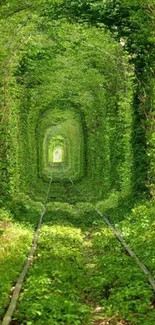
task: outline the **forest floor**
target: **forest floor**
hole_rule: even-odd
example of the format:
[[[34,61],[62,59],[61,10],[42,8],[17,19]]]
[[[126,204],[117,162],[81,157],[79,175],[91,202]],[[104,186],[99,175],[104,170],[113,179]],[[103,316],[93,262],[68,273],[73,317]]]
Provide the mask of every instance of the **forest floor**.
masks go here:
[[[53,210],[48,212],[40,232],[37,251],[25,281],[16,311],[13,318],[12,325],[116,325],[154,325],[155,313],[155,299],[154,294],[145,276],[133,260],[126,252],[110,230],[105,225],[102,219],[98,217],[96,213],[89,204],[84,207],[62,206],[57,204]],[[1,246],[0,255],[1,262],[0,269],[1,282],[0,295],[0,315],[2,316],[7,305],[16,279],[21,269],[31,244],[33,227],[28,223],[20,223],[5,217],[0,224],[1,233],[0,242]],[[132,246],[150,269],[155,270],[155,257],[152,251],[155,243],[155,219],[150,209],[141,205],[124,221],[120,222],[118,226]],[[139,220],[134,218],[139,212]]]

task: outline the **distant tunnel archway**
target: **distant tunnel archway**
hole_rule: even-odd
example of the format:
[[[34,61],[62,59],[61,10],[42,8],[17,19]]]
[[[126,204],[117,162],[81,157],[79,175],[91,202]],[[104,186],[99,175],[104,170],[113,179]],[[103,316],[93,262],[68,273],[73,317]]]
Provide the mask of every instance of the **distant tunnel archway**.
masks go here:
[[[85,159],[84,140],[84,133],[81,119],[80,114],[73,109],[62,110],[58,108],[47,110],[41,117],[38,124],[39,126],[40,134],[38,147],[39,167],[40,168],[39,172],[40,176],[46,178],[52,175],[54,179],[58,180],[62,178],[62,174],[65,179],[70,178],[77,180],[83,176],[84,172]]]

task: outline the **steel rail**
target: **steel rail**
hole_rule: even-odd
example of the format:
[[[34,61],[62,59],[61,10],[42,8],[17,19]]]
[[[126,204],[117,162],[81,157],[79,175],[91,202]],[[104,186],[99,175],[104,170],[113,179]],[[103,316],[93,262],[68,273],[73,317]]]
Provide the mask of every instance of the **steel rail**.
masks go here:
[[[70,177],[69,179],[71,183],[82,196],[86,201],[90,203],[90,201],[82,192],[74,183]]]
[[[11,323],[13,315],[17,305],[21,289],[26,275],[33,261],[33,258],[37,248],[38,239],[39,233],[42,223],[44,217],[46,212],[46,207],[48,200],[49,195],[52,181],[52,176],[49,183],[49,184],[47,193],[43,207],[43,209],[36,229],[34,233],[31,250],[30,251],[25,263],[25,264],[19,276],[15,285],[14,289],[9,305],[2,321],[1,325],[8,325]]]
[[[111,230],[122,245],[126,250],[131,257],[133,257],[139,267],[142,271],[147,277],[149,282],[155,292],[155,280],[152,275],[151,273],[145,265],[145,264],[141,262],[137,255],[135,253],[126,242],[119,230],[109,221],[108,217],[104,216],[104,214],[97,208],[95,208],[95,210],[103,219],[106,224]],[[74,183],[71,178],[69,178],[71,183],[77,190],[79,192],[82,194],[82,191],[78,189],[78,188]],[[83,198],[85,198],[87,202],[91,202],[86,198],[83,194]]]

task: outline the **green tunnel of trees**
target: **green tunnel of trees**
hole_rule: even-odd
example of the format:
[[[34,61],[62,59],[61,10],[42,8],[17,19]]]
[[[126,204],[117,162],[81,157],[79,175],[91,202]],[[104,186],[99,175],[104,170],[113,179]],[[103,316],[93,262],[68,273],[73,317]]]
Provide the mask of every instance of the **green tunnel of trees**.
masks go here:
[[[83,8],[73,3],[69,14],[75,17],[74,21],[67,19],[67,14],[60,14],[65,3],[50,2],[31,5],[28,0],[24,7],[15,1],[11,3],[5,2],[1,9],[1,74],[2,130],[2,180],[3,198],[20,199],[21,193],[26,193],[36,199],[38,192],[38,181],[41,195],[45,195],[49,175],[53,172],[57,180],[61,179],[62,171],[61,164],[54,167],[48,160],[48,149],[50,142],[55,141],[57,136],[63,137],[65,151],[64,166],[65,180],[69,175],[77,180],[81,189],[93,200],[101,200],[108,197],[111,192],[115,191],[126,197],[139,196],[147,187],[150,195],[154,197],[154,188],[153,143],[154,139],[153,130],[154,113],[152,108],[147,105],[154,105],[153,79],[150,75],[151,86],[136,84],[135,74],[141,73],[134,62],[136,55],[129,55],[120,42],[125,42],[126,37],[118,43],[104,27],[103,22],[89,24],[93,13],[86,9],[84,13],[83,23],[77,18]],[[66,1],[66,13],[69,7]],[[46,8],[50,8],[49,15]]]
[[[68,134],[65,143],[68,153],[64,159],[68,159],[68,169],[74,169],[68,173],[74,178],[74,173],[79,175],[79,185],[92,199],[104,199],[112,191],[120,192],[124,195],[139,195],[147,187],[150,194],[154,196],[154,175],[153,156],[154,136],[153,131],[154,113],[152,108],[154,103],[153,79],[150,74],[150,70],[146,71],[145,64],[141,72],[136,65],[136,54],[130,54],[105,31],[101,21],[97,26],[91,25],[87,22],[93,15],[93,6],[91,14],[87,8],[84,13],[87,17],[87,10],[89,15],[82,24],[77,17],[83,9],[73,2],[70,13],[75,16],[75,22],[60,14],[63,4],[55,2],[36,5],[27,2],[24,7],[15,1],[11,3],[5,2],[1,9],[1,75],[2,131],[2,185],[4,197],[17,198],[19,193],[31,193],[39,180],[42,191],[47,188],[46,177],[42,177],[48,164],[43,153],[43,147],[47,141],[42,141],[49,123],[63,123],[64,116],[69,112],[80,115],[79,135],[75,135],[76,142],[72,144]],[[144,84],[139,80],[136,86],[135,74],[145,82],[144,77],[150,76],[149,84]],[[64,136],[63,128],[74,136],[74,130],[62,124],[60,134]],[[50,122],[43,122],[45,113],[48,112]],[[79,155],[75,150],[79,138]],[[53,136],[59,134],[53,126]],[[66,3],[66,13],[70,5]],[[50,8],[49,15],[46,8]],[[80,158],[76,158],[75,151]],[[98,198],[94,196],[98,192]]]
[[[81,233],[77,229],[65,228],[65,218],[83,230],[84,222],[93,228],[98,217],[94,209],[98,208],[112,219],[113,223],[118,223],[121,230],[130,243],[154,275],[155,261],[152,251],[154,246],[155,190],[155,31],[155,13],[154,0],[41,0],[30,1],[4,0],[0,4],[0,63],[1,145],[0,177],[1,185],[0,234],[6,231],[5,223],[10,225],[10,214],[14,223],[18,220],[15,230],[19,232],[18,225],[30,223],[32,227],[21,230],[22,245],[28,245],[13,254],[19,258],[19,272],[31,242],[32,234],[47,194],[51,177],[53,181],[49,197],[47,222],[56,217],[56,222],[64,223],[63,230],[56,226],[56,230],[50,231],[46,225],[41,234],[41,241],[45,241],[48,236],[58,243],[61,256],[61,236],[72,239],[66,251],[71,252],[75,242],[82,255],[85,247]],[[154,297],[151,291],[143,286],[143,281],[136,272],[135,286],[137,291],[134,297],[134,288],[126,288],[127,261],[118,257],[120,248],[113,254],[115,244],[107,229],[102,231],[99,223],[98,233],[93,234],[94,246],[98,255],[98,275],[91,278],[100,295],[102,284],[107,296],[107,315],[116,304],[116,312],[122,301],[122,295],[126,304],[120,312],[121,321],[126,318],[130,322],[116,324],[154,325]],[[8,293],[16,278],[16,267],[18,261],[13,266],[15,271],[0,295],[0,316],[4,313],[8,300]],[[120,269],[117,282],[109,266],[116,263],[118,270],[124,262],[124,271],[122,279],[118,278],[123,271]],[[8,262],[7,258],[0,270],[5,275],[4,284],[8,275]],[[132,261],[129,275],[129,282],[133,282]],[[114,293],[112,304],[109,300],[110,290]],[[144,306],[140,306],[140,295],[144,296]],[[103,268],[108,282],[103,283]],[[123,288],[119,296],[115,290],[115,284],[118,291]],[[142,318],[136,318],[138,308]],[[150,318],[143,321],[148,311]],[[100,249],[104,243],[104,256]],[[85,324],[75,320],[72,324]],[[29,323],[29,318],[27,324],[46,324],[44,323]],[[61,323],[69,325],[69,320]],[[105,256],[109,248],[109,257]],[[140,241],[146,244],[147,250]],[[131,297],[131,305],[127,304]],[[56,232],[58,237],[52,237]],[[94,292],[95,300],[98,294]],[[45,262],[48,267],[48,258]],[[75,182],[76,189],[72,186]]]

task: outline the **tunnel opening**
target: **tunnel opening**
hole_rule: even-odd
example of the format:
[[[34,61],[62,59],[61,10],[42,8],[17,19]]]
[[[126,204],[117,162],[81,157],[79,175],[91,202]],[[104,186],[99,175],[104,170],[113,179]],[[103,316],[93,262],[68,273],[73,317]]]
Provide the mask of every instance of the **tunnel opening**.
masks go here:
[[[82,124],[80,114],[73,109],[63,110],[59,108],[55,108],[50,110],[45,111],[39,120],[38,126],[40,134],[38,145],[39,169],[39,177],[46,181],[51,175],[56,182],[61,182],[62,178],[67,181],[71,178],[77,181],[84,175],[85,156],[84,141],[84,133]]]

